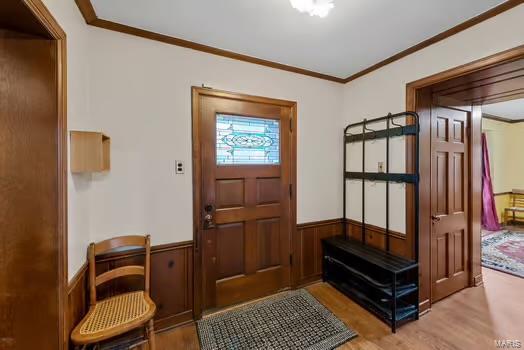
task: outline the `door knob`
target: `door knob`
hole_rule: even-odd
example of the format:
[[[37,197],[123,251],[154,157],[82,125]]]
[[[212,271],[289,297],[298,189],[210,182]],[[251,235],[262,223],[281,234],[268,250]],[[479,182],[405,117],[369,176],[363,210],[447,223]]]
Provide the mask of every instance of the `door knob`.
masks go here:
[[[204,227],[205,229],[214,228],[213,217],[214,206],[210,204],[209,204],[204,207],[204,213],[205,211],[204,218]]]
[[[432,215],[431,218],[434,224],[435,223],[440,222],[441,218],[442,217],[438,216]]]

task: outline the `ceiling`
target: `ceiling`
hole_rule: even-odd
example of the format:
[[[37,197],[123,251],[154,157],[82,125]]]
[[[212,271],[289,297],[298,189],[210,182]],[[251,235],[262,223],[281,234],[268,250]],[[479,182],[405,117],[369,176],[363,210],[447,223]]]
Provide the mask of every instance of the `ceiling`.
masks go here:
[[[524,119],[524,98],[520,98],[522,99],[517,99],[508,101],[491,104],[485,105],[482,106],[482,112],[487,114],[506,119],[515,120],[520,120]]]
[[[484,12],[504,2],[498,0],[334,0],[335,7],[326,18],[311,17],[292,8],[288,0],[91,0],[98,18],[250,56],[341,78],[345,78]]]

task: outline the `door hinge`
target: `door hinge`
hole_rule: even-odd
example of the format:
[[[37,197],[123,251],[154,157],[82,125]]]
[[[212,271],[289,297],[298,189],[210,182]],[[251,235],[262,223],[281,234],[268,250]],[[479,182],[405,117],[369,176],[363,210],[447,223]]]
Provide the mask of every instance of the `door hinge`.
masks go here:
[[[291,267],[293,264],[293,256],[291,253],[289,256],[289,263]]]
[[[293,185],[291,184],[289,184],[289,191],[290,199],[293,195]]]
[[[293,120],[294,119],[290,118],[290,127],[289,125],[290,132],[293,132]]]

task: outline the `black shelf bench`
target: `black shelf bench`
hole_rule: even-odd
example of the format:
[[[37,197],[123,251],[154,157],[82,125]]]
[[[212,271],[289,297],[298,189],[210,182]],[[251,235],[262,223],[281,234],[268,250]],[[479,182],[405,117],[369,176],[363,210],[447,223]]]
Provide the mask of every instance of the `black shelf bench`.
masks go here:
[[[397,327],[407,321],[417,319],[419,314],[418,263],[391,254],[364,244],[358,241],[348,239],[343,236],[337,236],[323,240],[323,279],[373,313],[379,318],[391,326],[392,332],[396,332]]]

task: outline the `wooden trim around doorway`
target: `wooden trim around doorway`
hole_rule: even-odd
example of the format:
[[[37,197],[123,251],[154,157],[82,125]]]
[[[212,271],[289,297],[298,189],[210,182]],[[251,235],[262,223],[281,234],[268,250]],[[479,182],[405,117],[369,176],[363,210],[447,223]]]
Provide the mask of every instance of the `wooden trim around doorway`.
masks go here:
[[[431,96],[428,96],[427,88],[435,84],[439,83],[505,63],[524,58],[524,44],[515,48],[505,51],[429,76],[407,84],[406,89],[406,109],[410,111],[418,111],[420,118],[420,139],[424,140],[430,136],[430,125],[427,121],[430,116],[428,107],[431,103]],[[480,262],[481,256],[480,237],[473,237],[474,227],[479,230],[481,219],[481,175],[482,160],[479,151],[481,144],[480,134],[481,130],[481,114],[480,107],[473,107],[470,140],[470,189],[469,194],[470,209],[469,226],[470,230],[469,249],[469,268],[470,272],[469,281],[470,286],[477,286],[482,284],[481,266]],[[431,158],[424,156],[425,152],[429,152],[428,145],[421,141],[420,150],[420,170],[421,176],[419,242],[420,272],[422,281],[420,295],[421,308],[427,309],[431,308],[430,239],[428,231],[431,224],[429,219],[431,215],[430,202],[430,178]],[[413,165],[414,144],[408,143],[406,155],[407,169],[411,169]],[[413,235],[414,227],[409,225],[411,215],[407,213],[408,235]],[[406,199],[408,208],[413,208],[413,199],[410,195]]]
[[[30,10],[49,34],[52,40],[56,41],[56,51],[57,65],[56,70],[57,92],[57,124],[58,142],[57,147],[58,169],[58,233],[59,241],[57,243],[59,258],[59,268],[58,275],[59,284],[58,288],[59,308],[59,333],[63,335],[60,344],[60,349],[68,349],[69,333],[66,316],[68,307],[67,303],[68,297],[68,264],[67,237],[68,233],[67,228],[67,151],[67,63],[66,34],[48,9],[41,0],[22,0],[24,5]]]
[[[290,151],[291,162],[290,177],[290,183],[292,187],[292,196],[290,206],[290,226],[291,230],[290,234],[291,240],[295,237],[297,228],[296,225],[296,205],[297,151],[297,102],[284,100],[262,97],[198,87],[192,87],[192,141],[193,189],[193,270],[194,268],[193,277],[193,316],[195,320],[201,318],[202,312],[202,262],[201,247],[202,247],[200,211],[202,194],[202,165],[200,123],[200,100],[202,96],[210,96],[248,102],[261,103],[291,108],[292,117]],[[292,242],[290,242],[291,254],[294,254]],[[292,271],[296,266],[292,266],[291,277],[295,275]],[[292,279],[292,286],[298,282]]]

